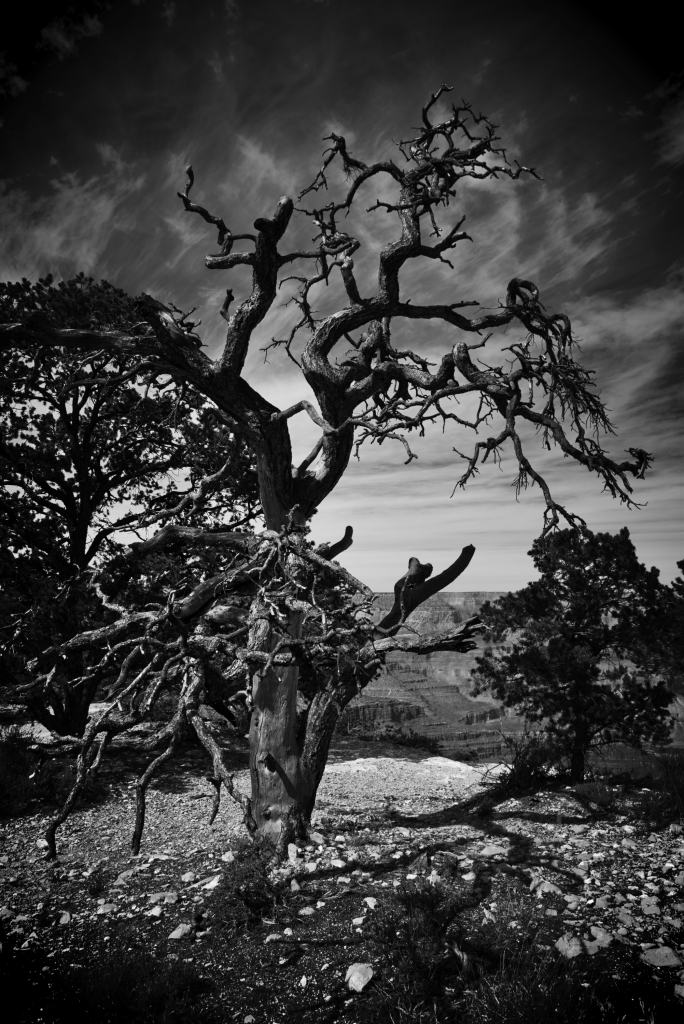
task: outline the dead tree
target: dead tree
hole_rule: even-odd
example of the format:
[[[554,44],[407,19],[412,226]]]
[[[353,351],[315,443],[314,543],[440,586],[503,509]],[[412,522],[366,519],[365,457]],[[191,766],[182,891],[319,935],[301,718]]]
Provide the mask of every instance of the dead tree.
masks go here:
[[[314,548],[307,537],[309,519],[342,477],[354,450],[365,441],[399,440],[411,461],[410,434],[435,423],[476,429],[494,420],[493,435],[476,443],[457,484],[463,487],[489,457],[495,462],[508,441],[518,463],[517,490],[537,483],[545,500],[545,531],[564,520],[581,528],[581,519],[555,501],[545,480],[527,458],[519,427],[531,423],[544,444],[597,474],[612,495],[632,505],[630,477],[642,477],[651,460],[645,451],[630,448],[630,461],[613,461],[602,446],[602,435],[612,429],[588,371],[577,362],[569,318],[547,312],[532,281],[513,279],[498,307],[487,310],[469,298],[425,306],[403,297],[401,270],[416,259],[450,263],[446,255],[467,237],[462,220],[443,230],[438,219],[454,198],[460,180],[535,175],[534,169],[508,163],[492,124],[463,103],[437,124],[432,109],[448,88],[442,85],[422,110],[422,123],[411,138],[398,144],[399,158],[368,164],[350,155],[343,137],[331,134],[321,170],[296,201],[282,196],[272,217],[258,217],[252,233],[234,234],[222,220],[191,200],[192,168],[180,198],[186,210],[218,228],[218,252],[205,258],[207,269],[227,272],[243,265],[252,269],[252,292],[234,307],[230,289],[220,312],[228,327],[221,356],[211,361],[193,330],[175,312],[144,296],[135,332],[58,330],[38,314],[0,326],[1,345],[34,344],[138,355],[142,372],[158,371],[191,384],[213,401],[227,424],[244,437],[255,453],[266,531],[256,536],[175,526],[170,510],[155,517],[167,524],[129,553],[131,567],[172,545],[213,545],[226,552],[225,568],[181,594],[171,594],[165,607],[132,612],[116,583],[103,584],[113,616],[109,626],[71,639],[65,647],[89,652],[85,670],[107,681],[109,702],[78,743],[80,781],[102,754],[105,741],[145,719],[161,692],[175,680],[181,689],[174,716],[147,741],[149,748],[166,747],[139,781],[137,843],[143,823],[145,788],[157,764],[172,753],[184,729],[194,729],[212,761],[214,778],[242,805],[248,829],[274,838],[282,850],[290,838],[305,835],[335,724],[343,708],[375,674],[390,650],[461,652],[473,648],[476,619],[445,635],[427,637],[401,631],[407,615],[425,599],[451,583],[471,560],[473,549],[467,546],[449,569],[431,579],[431,567],[413,560],[395,589],[395,606],[379,627],[372,624],[370,591],[334,560],[353,541],[350,527],[340,543]],[[316,399],[278,410],[242,377],[246,356],[284,278],[297,282],[298,319],[287,338],[270,343],[297,362]],[[385,180],[393,195],[369,207],[395,216],[399,235],[382,248],[370,295],[355,274],[353,257],[362,243],[341,227],[372,179]],[[221,751],[202,718],[202,704],[210,704],[250,734],[251,795],[237,793]],[[435,369],[420,353],[394,347],[392,327],[410,321],[451,327],[454,339]],[[481,333],[509,325],[521,327],[523,338],[510,345],[507,365],[488,366],[473,360],[473,350],[486,344]],[[309,415],[320,431],[316,444],[300,465],[293,465],[288,420],[299,414]],[[317,315],[312,303],[317,288],[339,274],[346,294],[343,306],[329,315]],[[313,247],[290,251],[280,246],[295,212],[314,226]],[[341,199],[310,206],[326,193],[332,165],[339,164],[348,179]],[[475,394],[480,402],[477,417],[468,421],[457,413],[459,397]],[[38,669],[48,673],[61,651],[47,651]],[[54,821],[48,837],[54,855],[54,834],[68,807]],[[294,264],[312,267],[311,272],[287,277]]]

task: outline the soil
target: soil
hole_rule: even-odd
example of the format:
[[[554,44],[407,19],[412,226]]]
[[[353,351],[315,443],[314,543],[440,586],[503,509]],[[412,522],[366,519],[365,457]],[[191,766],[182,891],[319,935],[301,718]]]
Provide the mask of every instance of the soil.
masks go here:
[[[208,825],[213,792],[202,750],[188,746],[151,785],[141,854],[130,856],[135,780],[148,759],[120,753],[104,763],[101,776],[108,798],[76,810],[58,832],[58,862],[45,862],[43,834],[54,809],[46,806],[2,823],[0,895],[6,998],[14,987],[17,1024],[54,1024],[63,1012],[73,1021],[83,982],[94,970],[130,954],[192,971],[199,984],[194,1003],[212,1018],[249,1024],[324,1021],[356,1022],[376,1020],[401,989],[401,951],[387,942],[387,924],[415,890],[428,886],[449,888],[461,902],[464,935],[496,927],[514,931],[522,914],[535,918],[534,940],[539,956],[580,958],[590,972],[607,961],[615,979],[642,976],[662,988],[668,1012],[682,1003],[675,986],[684,981],[684,836],[679,826],[655,834],[567,789],[491,806],[482,801],[483,783],[497,766],[464,764],[417,750],[343,738],[332,751],[313,818],[311,842],[290,849],[290,860],[262,883],[252,876],[239,807],[224,797],[217,819]],[[372,967],[373,977],[361,992],[350,991],[346,973],[355,962]],[[245,753],[234,758],[237,788],[249,788]],[[648,950],[670,950],[670,966],[649,966]],[[454,1009],[468,991],[454,991]],[[172,938],[179,925],[187,925],[182,938]]]

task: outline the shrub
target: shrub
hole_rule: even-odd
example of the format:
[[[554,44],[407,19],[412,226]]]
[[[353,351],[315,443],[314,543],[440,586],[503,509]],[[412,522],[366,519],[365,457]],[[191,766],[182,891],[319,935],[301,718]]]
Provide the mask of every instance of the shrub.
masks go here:
[[[209,1024],[224,1019],[202,1000],[214,987],[208,980],[200,976],[194,967],[182,962],[160,962],[144,951],[126,951],[116,948],[96,963],[96,969],[76,973],[62,970],[45,972],[41,969],[42,959],[23,955],[0,965],[0,974],[5,1002],[12,1007],[13,1024],[34,1024],[37,1020],[51,1024],[127,1024]]]
[[[553,737],[543,731],[526,731],[520,737],[501,732],[502,745],[505,749],[509,759],[505,769],[494,777],[485,778],[485,784],[488,785],[490,796],[505,797],[512,793],[533,791],[557,784],[567,771],[567,757],[561,744]]]
[[[39,764],[39,759],[31,748],[31,741],[16,725],[0,727],[0,817],[6,817],[23,812],[36,796],[36,774]]]
[[[637,816],[645,819],[655,825],[665,825],[672,822],[684,822],[684,751],[673,751],[657,755],[658,778],[650,781],[648,791],[635,794],[631,802],[631,811]]]
[[[236,852],[236,859],[225,871],[212,901],[213,917],[217,927],[231,937],[260,924],[264,915],[276,919],[278,907],[282,905],[285,898],[284,893],[268,878],[268,866],[273,856],[273,847],[243,839]]]

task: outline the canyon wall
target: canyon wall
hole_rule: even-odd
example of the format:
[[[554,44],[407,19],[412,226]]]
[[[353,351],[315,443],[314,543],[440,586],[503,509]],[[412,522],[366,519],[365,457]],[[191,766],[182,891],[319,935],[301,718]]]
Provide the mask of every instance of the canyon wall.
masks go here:
[[[395,728],[437,741],[443,753],[464,759],[495,756],[501,748],[500,732],[519,732],[523,724],[517,716],[512,716],[486,695],[474,696],[471,675],[477,651],[468,654],[438,653],[425,656],[398,653],[390,654],[382,671],[348,707],[339,727],[343,731],[357,730],[367,733]],[[429,599],[410,616],[408,621],[419,633],[433,633],[447,630],[477,613],[483,604],[501,597],[501,592],[443,592]],[[394,599],[392,593],[376,594],[376,615],[378,621],[391,609]]]
[[[519,734],[523,727],[522,719],[499,705],[488,694],[474,695],[471,674],[479,651],[467,654],[439,653],[423,656],[399,653],[390,654],[382,671],[346,709],[338,727],[343,732],[355,731],[367,734],[396,730],[437,741],[443,754],[460,759],[495,759],[506,749],[501,734]],[[504,592],[443,592],[429,599],[409,616],[408,624],[418,632],[428,634],[447,630],[477,613],[486,601],[495,601]],[[675,717],[671,749],[684,747],[684,694],[677,692],[671,709]],[[643,759],[636,752],[617,744],[605,749],[603,756],[610,763],[635,765]],[[392,593],[378,593],[376,597],[376,622],[392,608],[394,598]],[[480,637],[477,647],[484,648],[486,641]]]

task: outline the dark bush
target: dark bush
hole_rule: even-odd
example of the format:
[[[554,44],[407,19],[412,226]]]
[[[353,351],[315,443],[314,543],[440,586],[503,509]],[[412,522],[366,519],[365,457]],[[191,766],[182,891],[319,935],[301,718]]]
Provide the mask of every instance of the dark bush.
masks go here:
[[[189,1024],[217,1024],[224,1016],[208,1006],[205,997],[215,987],[208,979],[201,977],[192,965],[176,961],[160,961],[144,951],[124,951],[116,949],[85,971],[42,971],[41,960],[21,955],[0,964],[0,973],[4,1002],[11,1007],[12,1024],[34,1024],[37,1020],[50,1024]]]
[[[0,817],[6,817],[20,813],[27,808],[38,792],[36,782],[39,759],[31,747],[31,740],[16,725],[0,727]]]
[[[524,732],[521,736],[501,733],[502,741],[508,761],[505,769],[500,773],[485,780],[491,796],[505,798],[508,794],[535,791],[552,785],[556,785],[566,776],[568,769],[567,758],[562,745],[553,737],[542,731]]]
[[[677,822],[684,822],[684,751],[672,751],[658,755],[655,759],[658,771],[657,779],[649,780],[648,790],[633,795],[630,803],[632,813],[656,826]]]
[[[268,879],[268,865],[273,856],[273,847],[243,839],[235,852],[236,859],[225,871],[212,901],[212,916],[217,928],[230,937],[237,935],[250,928],[261,924],[264,915],[276,920],[278,909],[285,902],[285,894]]]

